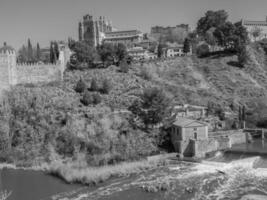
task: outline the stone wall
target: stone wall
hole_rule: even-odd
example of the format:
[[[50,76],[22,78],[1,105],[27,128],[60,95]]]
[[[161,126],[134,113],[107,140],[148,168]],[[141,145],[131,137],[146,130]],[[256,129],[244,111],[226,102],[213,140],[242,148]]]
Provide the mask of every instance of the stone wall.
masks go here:
[[[68,61],[71,54],[71,52],[68,48],[62,47],[60,50],[59,59],[56,64],[27,64],[17,65],[16,60],[16,55],[15,51],[4,52],[0,53],[0,97],[2,97],[4,92],[8,90],[13,86],[19,84],[27,84],[46,83],[60,81],[62,81],[67,61]]]
[[[59,65],[55,65],[51,64],[49,65],[17,65],[15,69],[15,74],[14,78],[15,78],[14,82],[17,84],[27,84],[31,83],[33,84],[43,82],[43,83],[48,82],[50,82],[61,81],[63,72],[61,70],[61,66]]]

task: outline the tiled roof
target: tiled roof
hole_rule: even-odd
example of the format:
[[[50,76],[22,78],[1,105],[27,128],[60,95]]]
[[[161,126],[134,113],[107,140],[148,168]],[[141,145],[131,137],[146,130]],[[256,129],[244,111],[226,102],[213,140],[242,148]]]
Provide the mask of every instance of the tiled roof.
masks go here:
[[[173,124],[180,127],[190,127],[190,125],[195,126],[193,127],[198,126],[207,126],[207,124],[203,122],[199,121],[186,118],[181,117],[177,117],[175,122]]]

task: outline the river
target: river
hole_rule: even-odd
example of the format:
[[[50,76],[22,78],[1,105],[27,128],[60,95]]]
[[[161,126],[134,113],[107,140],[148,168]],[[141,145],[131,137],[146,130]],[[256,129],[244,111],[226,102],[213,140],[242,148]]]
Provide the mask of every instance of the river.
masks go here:
[[[61,180],[37,171],[16,170],[6,169],[1,170],[1,178],[0,186],[2,190],[12,191],[11,195],[7,200],[92,200],[136,200],[134,199],[143,200],[161,199],[172,200],[241,200],[255,199],[260,200],[267,199],[267,158],[262,154],[267,153],[267,141],[256,141],[250,144],[235,145],[229,152],[219,152],[212,157],[206,159],[201,163],[194,163],[180,162],[173,160],[169,165],[137,175],[109,180],[109,181],[96,187],[88,187],[76,184],[76,185],[66,184]],[[262,156],[255,156],[255,152],[259,152]]]

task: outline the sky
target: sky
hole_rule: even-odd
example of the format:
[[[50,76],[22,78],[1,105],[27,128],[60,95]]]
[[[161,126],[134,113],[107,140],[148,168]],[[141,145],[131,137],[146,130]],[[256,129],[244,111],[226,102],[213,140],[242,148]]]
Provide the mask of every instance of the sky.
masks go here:
[[[42,47],[49,46],[49,41],[54,40],[65,40],[69,37],[76,39],[78,38],[78,23],[84,14],[90,14],[96,17],[103,16],[111,20],[114,26],[119,30],[134,29],[138,29],[144,32],[150,32],[150,28],[155,25],[172,26],[183,23],[188,24],[194,29],[199,18],[203,16],[207,10],[218,10],[223,9],[227,11],[229,15],[229,20],[234,22],[243,18],[250,20],[265,20],[267,15],[267,0],[0,0],[0,47],[6,41],[10,45],[17,49],[27,43],[27,39],[30,38],[34,46],[38,41]]]

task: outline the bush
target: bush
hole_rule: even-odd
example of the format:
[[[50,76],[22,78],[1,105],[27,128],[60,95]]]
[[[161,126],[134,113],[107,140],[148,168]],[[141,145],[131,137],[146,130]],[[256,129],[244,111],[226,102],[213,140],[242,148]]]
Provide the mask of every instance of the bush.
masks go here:
[[[105,78],[103,81],[102,86],[101,92],[104,94],[108,94],[110,92],[111,88],[111,84],[109,80]]]
[[[88,106],[92,104],[96,105],[100,103],[101,103],[101,95],[100,97],[99,93],[91,93],[87,91],[83,94],[83,98],[81,99],[81,103],[83,103],[83,105]]]
[[[238,57],[238,62],[240,66],[240,67],[244,67],[245,65],[246,64],[247,64],[249,58],[248,51],[245,45],[242,45],[239,50],[237,55]]]
[[[99,104],[100,102],[101,104],[101,97],[99,93],[94,93],[92,94],[93,100],[92,104],[93,103],[95,105]]]
[[[76,92],[79,93],[83,93],[86,89],[86,85],[84,81],[83,81],[81,77],[80,79],[77,83],[75,89]]]
[[[141,67],[140,75],[143,79],[148,80],[148,81],[152,79],[152,74],[148,68],[149,67]]]
[[[201,44],[203,45],[199,45],[197,48],[197,52],[196,52],[199,58],[200,57],[204,57],[208,55],[209,53],[209,46],[206,44]]]
[[[91,86],[90,89],[91,91],[95,91],[95,92],[99,90],[98,83],[97,85],[97,81],[94,77],[91,82]]]
[[[93,97],[91,93],[87,91],[85,91],[84,95],[83,93],[83,98],[81,99],[81,103],[86,106],[90,105],[90,103],[91,105],[93,101]]]
[[[128,73],[129,69],[129,66],[127,62],[126,61],[122,61],[120,64],[120,72],[124,73]]]

